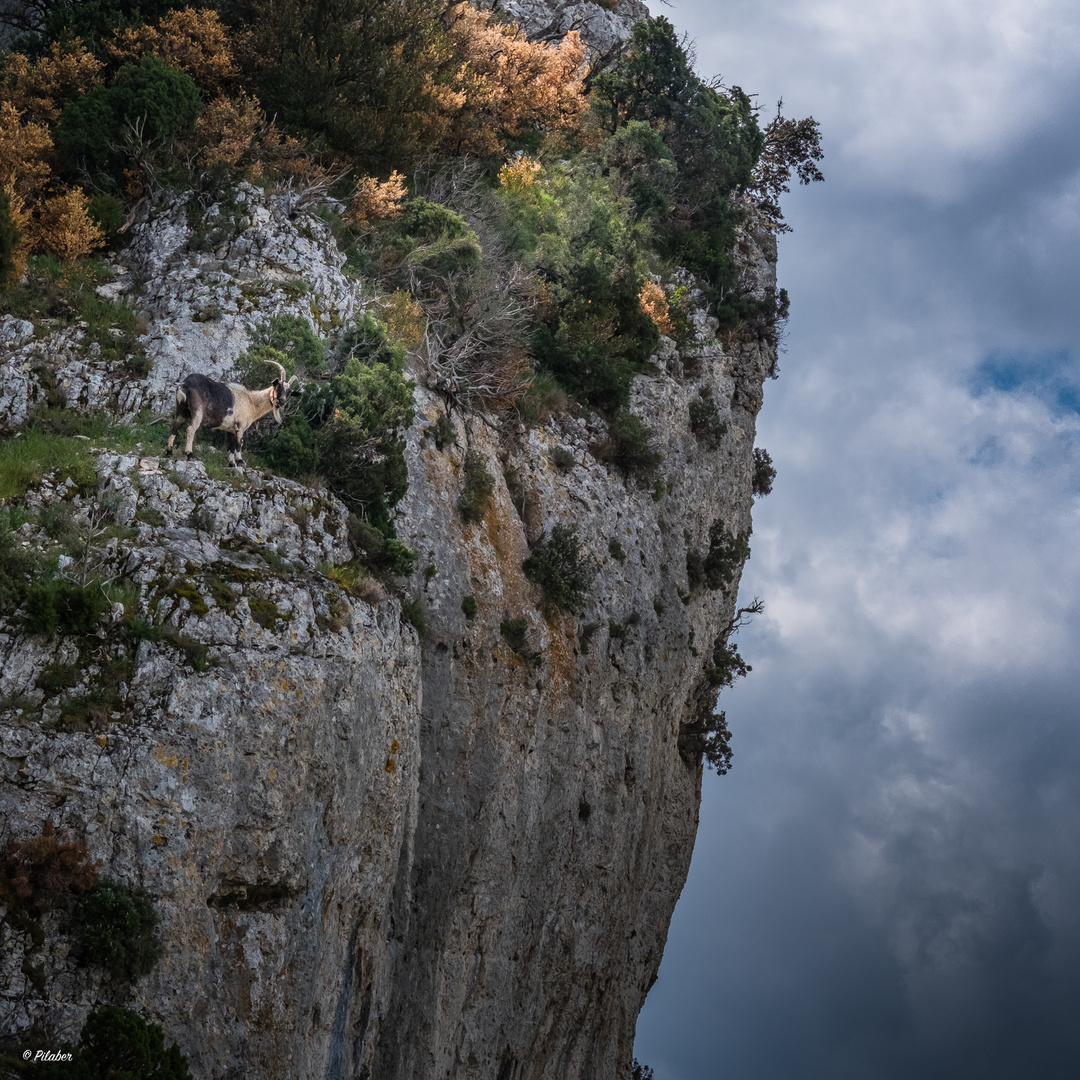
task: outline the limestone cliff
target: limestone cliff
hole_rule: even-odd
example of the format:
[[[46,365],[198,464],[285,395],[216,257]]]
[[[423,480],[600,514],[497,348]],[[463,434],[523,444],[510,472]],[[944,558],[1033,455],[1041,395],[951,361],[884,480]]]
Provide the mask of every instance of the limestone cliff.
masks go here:
[[[160,632],[121,642],[104,625],[89,644],[26,634],[17,618],[0,620],[0,813],[11,836],[31,836],[47,821],[85,840],[103,875],[145,888],[158,905],[165,956],[148,977],[124,987],[79,964],[63,917],[46,913],[41,944],[0,920],[0,1027],[10,1032],[44,1028],[71,1040],[96,1002],[120,1000],[161,1024],[201,1078],[608,1080],[628,1075],[635,1020],[659,965],[671,914],[685,880],[697,826],[702,764],[680,736],[709,699],[703,668],[733,617],[740,565],[725,588],[691,587],[687,555],[708,550],[714,522],[732,536],[750,533],[755,419],[776,352],[759,340],[717,339],[714,320],[696,309],[692,340],[680,348],[666,338],[632,389],[631,410],[654,430],[662,483],[641,485],[597,457],[607,427],[599,415],[558,415],[537,426],[448,405],[415,371],[417,416],[407,435],[408,493],[395,510],[396,531],[421,557],[402,594],[421,605],[429,625],[423,640],[378,585],[356,590],[335,571],[351,559],[346,509],[332,495],[251,470],[228,476],[159,456],[165,438],[122,451],[95,444],[96,491],[50,474],[26,495],[32,507],[63,506],[80,533],[96,535],[97,572],[138,584],[138,615]],[[145,406],[164,414],[177,379],[190,369],[223,376],[247,345],[252,327],[272,314],[297,313],[328,335],[366,304],[324,222],[289,197],[242,187],[231,207],[167,208],[141,224],[108,289],[140,312],[140,342],[154,364],[145,379],[125,378],[87,346],[83,327],[37,327],[9,319],[0,328],[0,407],[12,426],[46,402],[128,418]],[[572,525],[597,572],[582,614],[545,613],[521,563],[557,524]],[[774,284],[775,238],[766,228],[745,228],[738,253],[746,287],[763,297]],[[466,524],[457,509],[467,452],[480,455],[495,484],[482,521]],[[50,534],[34,519],[15,534],[26,550],[50,551]],[[694,433],[692,404],[713,406],[710,439]],[[450,438],[430,437],[439,417],[449,418]]]

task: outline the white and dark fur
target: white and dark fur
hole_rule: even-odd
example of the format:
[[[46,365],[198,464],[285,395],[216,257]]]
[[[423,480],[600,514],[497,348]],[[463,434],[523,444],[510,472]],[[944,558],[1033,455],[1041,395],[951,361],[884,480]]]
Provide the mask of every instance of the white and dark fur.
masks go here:
[[[279,425],[282,421],[280,410],[298,377],[287,378],[285,368],[273,361],[266,361],[279,369],[280,374],[267,389],[254,391],[234,383],[223,383],[199,374],[188,375],[176,391],[176,411],[166,449],[166,457],[171,457],[177,433],[184,422],[188,421],[185,450],[187,459],[192,459],[194,435],[201,426],[225,431],[229,437],[229,464],[235,466],[243,466],[242,443],[245,432],[260,418],[272,412]]]

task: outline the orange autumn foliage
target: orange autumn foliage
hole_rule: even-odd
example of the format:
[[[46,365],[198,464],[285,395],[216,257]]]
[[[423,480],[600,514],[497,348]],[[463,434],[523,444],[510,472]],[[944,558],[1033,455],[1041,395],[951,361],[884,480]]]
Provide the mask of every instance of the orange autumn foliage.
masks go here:
[[[89,198],[79,188],[67,188],[56,194],[42,199],[27,226],[31,250],[53,253],[67,262],[84,257],[105,243],[104,232],[88,215]]]
[[[244,156],[256,150],[259,137],[267,126],[265,116],[257,98],[243,94],[233,98],[219,97],[210,103],[195,125],[194,134],[197,141],[205,144],[199,156],[204,163],[211,164],[222,160],[235,167]]]
[[[499,130],[515,137],[531,126],[561,131],[576,127],[587,110],[583,84],[586,46],[575,30],[556,44],[529,41],[519,26],[497,22],[493,13],[479,10],[464,2],[450,8],[448,36],[453,50],[453,66],[445,81],[443,146],[459,153],[493,154],[500,151]]]
[[[674,326],[671,319],[669,304],[663,288],[651,280],[646,279],[641,288],[638,299],[640,310],[652,320],[660,333],[669,337],[674,337]]]
[[[107,48],[110,56],[117,61],[139,61],[146,52],[156,55],[166,63],[186,72],[200,87],[219,94],[235,83],[237,72],[228,31],[216,11],[187,9],[170,12],[155,25],[120,30]]]
[[[22,122],[22,113],[8,100],[0,103],[0,184],[25,199],[33,198],[41,189],[51,174],[50,158],[53,145],[48,129],[43,124]]]
[[[533,186],[541,170],[541,163],[526,155],[522,155],[502,166],[498,175],[500,185],[515,193],[521,193]]]
[[[101,82],[101,72],[104,66],[81,44],[72,47],[54,41],[50,55],[31,61],[19,52],[9,56],[0,80],[5,100],[31,121],[44,124],[51,123],[58,119],[64,104]]]
[[[375,220],[382,220],[397,217],[402,203],[407,195],[404,175],[394,170],[387,181],[381,182],[373,177],[362,178],[358,183],[350,208],[354,222],[361,226]]]

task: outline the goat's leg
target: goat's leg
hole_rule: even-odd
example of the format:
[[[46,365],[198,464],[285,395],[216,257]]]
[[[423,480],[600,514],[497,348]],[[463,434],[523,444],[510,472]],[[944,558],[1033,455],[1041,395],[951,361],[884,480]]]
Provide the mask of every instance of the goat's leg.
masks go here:
[[[178,411],[172,423],[170,434],[168,438],[165,454],[166,458],[171,458],[178,431],[182,426],[185,418],[178,409]]]
[[[186,399],[181,389],[177,395],[177,402],[176,411],[173,419],[165,453],[166,458],[171,458],[177,435],[185,420],[188,416],[188,411],[186,407]]]
[[[235,460],[234,464],[238,467],[246,465],[243,458],[242,441],[245,431],[243,428],[238,428],[234,434],[235,446]]]
[[[191,422],[188,428],[185,447],[186,453],[186,458],[190,461],[193,457],[193,445],[195,434],[201,425],[203,418],[203,409],[197,409],[192,412]]]

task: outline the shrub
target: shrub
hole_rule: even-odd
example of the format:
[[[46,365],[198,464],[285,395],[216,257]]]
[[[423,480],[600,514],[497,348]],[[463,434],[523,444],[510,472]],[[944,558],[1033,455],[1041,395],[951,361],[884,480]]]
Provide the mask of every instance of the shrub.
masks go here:
[[[691,402],[689,406],[690,429],[698,441],[710,450],[718,448],[723,437],[727,432],[728,424],[720,418],[719,412],[709,390],[702,387],[699,397]]]
[[[407,194],[404,175],[394,170],[386,182],[380,182],[374,177],[364,177],[358,181],[350,206],[351,215],[355,224],[362,227],[373,221],[395,218],[401,213],[401,206]]]
[[[617,561],[621,563],[626,561],[626,553],[621,543],[617,539],[613,538],[609,540],[608,550],[610,555]]]
[[[736,679],[747,675],[752,669],[740,656],[737,646],[727,644],[728,631],[717,637],[710,655],[703,669],[702,682],[698,689],[696,711],[692,720],[680,726],[678,745],[684,759],[691,760],[698,755],[721,776],[728,772],[732,763],[731,734],[727,726],[725,713],[715,711],[716,697],[720,690],[731,687]]]
[[[550,456],[552,463],[559,472],[564,474],[572,470],[577,463],[575,455],[568,448],[559,446],[553,449]]]
[[[33,1075],[44,1080],[192,1080],[187,1060],[175,1043],[166,1049],[163,1031],[157,1024],[149,1024],[137,1013],[117,1006],[105,1005],[96,1008],[90,1013],[81,1031],[78,1045],[64,1048],[74,1052],[74,1061],[35,1066]]]
[[[483,520],[486,506],[490,499],[494,489],[494,479],[488,471],[482,454],[474,450],[469,450],[466,455],[464,466],[464,489],[457,501],[458,509],[466,523],[478,523]]]
[[[390,5],[381,0],[348,0],[313,5],[302,0],[281,0],[260,4],[247,1],[230,6],[245,22],[252,57],[248,77],[269,115],[275,115],[285,130],[315,138],[337,156],[348,155],[366,175],[386,175],[392,168],[405,168],[431,144],[427,134],[441,90],[436,80],[438,65],[447,58],[448,46],[438,17],[445,6],[430,0],[404,0]]]
[[[89,198],[78,188],[69,188],[41,201],[31,229],[31,243],[34,250],[54,254],[68,262],[85,257],[105,243],[104,232],[88,214]]]
[[[722,326],[733,326],[743,317],[737,267],[731,254],[741,213],[732,203],[732,194],[746,189],[752,183],[753,171],[765,145],[750,97],[736,86],[725,91],[699,78],[692,70],[686,48],[669,21],[662,17],[642,19],[633,28],[630,43],[615,66],[594,79],[596,108],[613,134],[635,121],[650,125],[661,137],[678,168],[669,186],[652,184],[642,187],[647,201],[670,195],[671,203],[683,207],[679,215],[666,215],[657,227],[662,253],[698,276]]]
[[[616,413],[609,425],[608,437],[601,443],[592,448],[598,460],[615,466],[626,476],[635,476],[642,480],[651,480],[663,459],[661,454],[652,447],[649,441],[653,433],[642,421],[627,410],[623,409]]]
[[[446,414],[440,414],[434,423],[428,429],[432,436],[437,450],[441,451],[454,440],[454,429]]]
[[[409,624],[413,626],[420,638],[424,638],[428,632],[428,624],[426,616],[421,605],[418,601],[406,599],[402,601],[402,615]]]
[[[11,527],[11,510],[0,510],[0,613],[9,614],[18,608],[23,602],[28,587],[38,567],[34,556],[30,549],[23,547],[16,539]]]
[[[134,126],[144,147],[166,143],[191,126],[203,111],[203,101],[195,82],[188,75],[151,54],[146,54],[139,63],[128,63],[119,69],[113,87],[97,86],[65,107],[55,132],[56,146],[72,170],[84,165],[92,173],[111,174],[118,183],[124,182],[123,171],[131,159],[115,149],[132,137]]]
[[[523,616],[512,619],[504,619],[500,624],[500,633],[512,650],[517,653],[523,653],[527,647],[528,620]]]
[[[187,9],[169,13],[155,26],[146,25],[118,30],[113,40],[107,47],[108,54],[115,61],[131,60],[136,62],[147,53],[153,54],[168,64],[187,73],[201,86],[219,94],[232,84],[237,75],[227,31],[216,11]]]
[[[107,245],[114,243],[118,237],[118,231],[124,223],[124,209],[122,201],[115,196],[105,193],[97,193],[90,198],[87,208],[87,215],[99,228]]]
[[[471,621],[475,619],[478,611],[478,605],[474,595],[469,595],[464,597],[461,604],[461,608],[467,620]]]
[[[659,333],[672,338],[675,334],[675,329],[671,319],[668,302],[662,287],[650,280],[646,280],[643,284],[639,296],[639,305],[641,309],[655,324]]]
[[[21,238],[21,234],[15,223],[11,210],[11,195],[0,188],[0,291],[6,288],[16,277],[16,271],[18,267],[17,252]]]
[[[389,341],[383,324],[368,312],[343,338],[338,350],[348,356],[343,372],[324,384],[309,383],[280,428],[251,437],[251,451],[283,475],[303,479],[318,473],[332,491],[355,513],[390,540],[394,537],[389,512],[407,491],[408,477],[401,434],[413,420],[413,384],[403,376],[404,347]],[[267,332],[282,345],[291,334],[295,350],[312,355],[313,346],[297,322],[283,321]],[[258,349],[274,349],[266,343]],[[277,355],[289,356],[278,349]]]
[[[64,902],[70,893],[81,895],[93,889],[97,883],[97,867],[90,858],[85,840],[73,840],[67,832],[57,832],[52,821],[47,820],[39,835],[20,841],[10,840],[0,860],[0,902],[7,910],[6,919],[16,925],[26,918],[35,919]]]
[[[160,959],[162,948],[156,933],[158,917],[151,899],[143,890],[129,887],[117,881],[103,880],[78,903],[72,917],[72,926],[80,944],[80,963],[100,967],[117,978],[136,980],[148,974]]]
[[[710,528],[710,546],[703,563],[705,583],[711,590],[726,589],[731,586],[750,553],[749,533],[730,535],[721,521],[717,519]]]
[[[596,564],[582,551],[575,527],[556,525],[545,542],[536,547],[522,565],[526,578],[542,589],[542,609],[548,617],[556,612],[580,612],[585,606],[588,591],[596,572]]]
[[[777,470],[773,466],[771,457],[766,449],[756,447],[753,452],[753,460],[752,491],[755,497],[763,497],[771,493]]]
[[[319,337],[315,334],[307,320],[297,315],[284,314],[276,316],[267,324],[257,327],[252,338],[254,345],[266,346],[285,354],[289,362],[283,363],[290,375],[298,371],[315,375],[324,369],[325,346]]]
[[[531,41],[517,25],[501,21],[493,12],[483,11],[466,3],[453,6],[448,38],[453,51],[450,61],[449,95],[445,96],[443,146],[457,153],[494,154],[501,150],[500,136],[520,136],[531,130],[567,130],[575,127],[587,108],[583,85],[586,44],[574,30],[557,42]]]
[[[62,581],[55,580],[32,585],[27,589],[24,604],[26,613],[24,624],[29,633],[48,637],[58,631],[65,634],[86,635],[96,630],[102,618],[111,605],[101,588],[95,584],[84,586]]]

